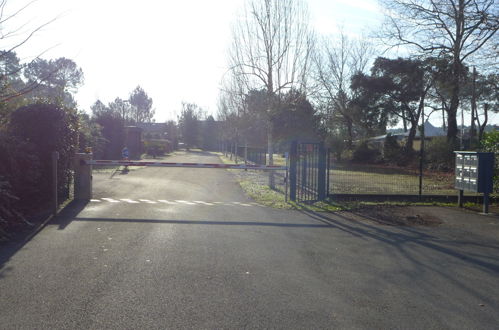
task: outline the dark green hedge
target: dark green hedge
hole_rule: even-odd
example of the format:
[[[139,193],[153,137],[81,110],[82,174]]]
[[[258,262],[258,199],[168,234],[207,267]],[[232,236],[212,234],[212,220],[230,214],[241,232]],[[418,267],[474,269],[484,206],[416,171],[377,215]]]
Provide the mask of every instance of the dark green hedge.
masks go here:
[[[19,145],[24,146],[24,151],[13,159],[17,171],[22,175],[26,176],[26,180],[13,182],[7,177],[12,186],[15,193],[19,195],[23,206],[41,207],[50,202],[52,178],[51,167],[51,155],[53,151],[58,151],[60,156],[58,164],[58,193],[61,200],[68,198],[71,179],[72,161],[78,145],[78,117],[75,111],[50,104],[33,104],[16,109],[11,116],[9,131],[12,139],[16,140]],[[37,160],[38,166],[22,160]]]

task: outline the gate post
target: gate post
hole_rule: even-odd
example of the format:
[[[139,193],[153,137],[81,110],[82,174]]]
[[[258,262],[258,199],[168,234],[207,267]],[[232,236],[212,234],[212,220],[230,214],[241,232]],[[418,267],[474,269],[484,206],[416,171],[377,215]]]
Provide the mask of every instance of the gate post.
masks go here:
[[[292,201],[296,201],[297,171],[297,148],[298,146],[297,141],[292,141],[289,156],[290,164],[289,171],[290,193],[290,200]]]
[[[75,172],[74,183],[74,200],[87,201],[92,198],[92,166],[86,164],[86,161],[92,160],[92,153],[77,153],[75,158],[74,167]]]
[[[247,141],[245,141],[244,154],[244,161],[246,165],[248,161],[248,148]]]
[[[318,160],[319,161],[318,168],[318,199],[323,201],[326,197],[326,167],[327,169],[326,162],[326,152],[323,141],[319,144],[318,153],[319,151]]]

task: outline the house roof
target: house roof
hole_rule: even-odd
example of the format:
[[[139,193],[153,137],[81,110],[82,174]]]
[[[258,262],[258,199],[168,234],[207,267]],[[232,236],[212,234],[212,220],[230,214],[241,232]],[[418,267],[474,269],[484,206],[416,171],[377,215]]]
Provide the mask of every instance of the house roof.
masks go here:
[[[167,125],[164,123],[138,123],[136,126],[142,129],[144,133],[151,132],[157,132],[159,131],[166,132],[167,128]]]

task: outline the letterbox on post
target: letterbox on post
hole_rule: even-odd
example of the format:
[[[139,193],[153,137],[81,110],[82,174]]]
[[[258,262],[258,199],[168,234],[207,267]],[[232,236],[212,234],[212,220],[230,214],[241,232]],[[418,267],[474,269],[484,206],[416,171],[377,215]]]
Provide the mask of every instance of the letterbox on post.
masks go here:
[[[488,213],[489,199],[489,195],[493,189],[494,153],[490,152],[455,151],[456,156],[455,179],[455,188],[459,190],[459,206],[462,207],[463,191],[465,190],[484,194],[483,207],[483,213]]]

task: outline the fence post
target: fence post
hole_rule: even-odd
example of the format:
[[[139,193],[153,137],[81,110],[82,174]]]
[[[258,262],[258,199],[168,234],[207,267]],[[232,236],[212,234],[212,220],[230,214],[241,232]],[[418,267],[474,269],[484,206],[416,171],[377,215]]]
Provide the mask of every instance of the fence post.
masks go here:
[[[327,161],[326,168],[327,166],[326,172],[327,170],[326,181],[326,192],[328,197],[330,194],[330,176],[331,158],[331,151],[328,147],[327,152]]]
[[[58,207],[58,182],[57,178],[58,166],[59,153],[57,151],[53,151],[55,152],[52,152],[52,177],[53,205],[53,215],[55,216],[57,215]]]
[[[290,200],[292,201],[296,201],[297,171],[297,145],[298,147],[297,141],[292,141],[289,156],[289,170],[290,196]]]
[[[319,164],[318,165],[318,182],[317,186],[318,190],[318,199],[323,201],[326,197],[326,152],[323,141],[319,144],[318,153],[319,151],[318,160]]]
[[[425,144],[425,133],[424,126],[425,122],[424,118],[425,116],[424,112],[424,108],[423,106],[422,113],[422,119],[420,135],[420,154],[419,175],[419,197],[420,201],[422,199],[423,187],[424,162]]]
[[[238,159],[239,147],[237,141],[235,143],[235,161],[236,165],[238,163]]]
[[[247,154],[248,149],[247,142],[245,142],[244,156],[244,160],[245,164],[247,164],[248,156],[248,152]]]
[[[74,167],[75,171],[75,175],[74,182],[75,180],[74,193],[74,199],[77,200],[89,201],[92,197],[92,166],[87,164],[86,161],[92,160],[92,153],[77,153],[75,159]]]

